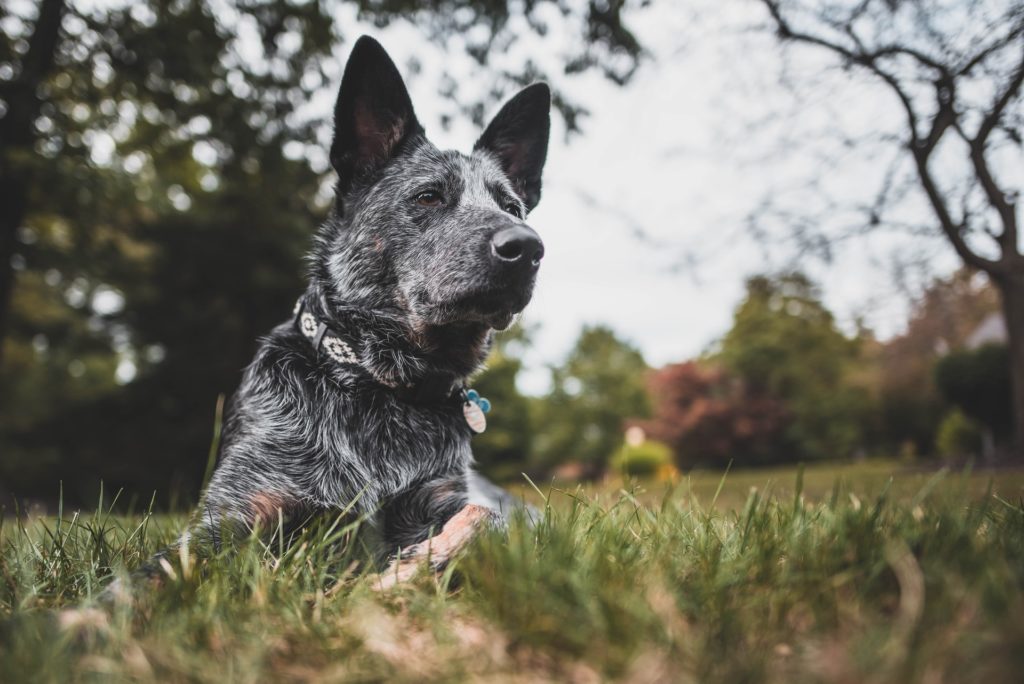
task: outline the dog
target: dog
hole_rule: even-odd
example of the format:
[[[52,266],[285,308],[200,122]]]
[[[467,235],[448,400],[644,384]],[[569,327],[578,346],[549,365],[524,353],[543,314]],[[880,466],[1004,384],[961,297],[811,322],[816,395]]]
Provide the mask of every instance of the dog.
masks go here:
[[[485,362],[494,332],[507,328],[530,301],[544,249],[541,238],[524,220],[539,201],[550,128],[551,94],[545,83],[526,86],[500,109],[468,154],[439,150],[426,138],[398,69],[379,43],[366,35],[355,43],[345,69],[334,112],[334,135],[329,157],[337,177],[334,208],[317,233],[309,260],[308,284],[291,317],[263,338],[226,413],[217,465],[183,541],[193,550],[219,546],[227,535],[245,535],[277,524],[351,511],[367,518],[376,532],[375,553],[381,558],[422,558],[432,531],[435,565],[453,555],[479,526],[506,516],[517,500],[474,472],[470,437],[484,427],[487,403],[466,387],[467,380]]]

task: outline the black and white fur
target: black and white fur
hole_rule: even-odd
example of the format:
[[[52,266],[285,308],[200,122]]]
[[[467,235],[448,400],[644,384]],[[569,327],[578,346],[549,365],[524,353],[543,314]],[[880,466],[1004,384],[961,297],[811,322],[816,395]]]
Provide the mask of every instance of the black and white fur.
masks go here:
[[[191,547],[220,542],[225,531],[247,533],[258,526],[340,512],[350,505],[375,523],[383,556],[420,541],[470,502],[506,510],[512,498],[474,473],[469,430],[459,400],[414,401],[406,391],[429,378],[450,378],[455,388],[480,367],[489,351],[493,330],[506,328],[530,300],[543,247],[523,218],[538,203],[549,134],[550,90],[536,83],[519,92],[494,118],[469,155],[438,149],[425,138],[398,70],[379,43],[365,36],[356,43],[347,64],[335,110],[335,135],[329,157],[338,176],[334,210],[316,235],[304,301],[308,310],[350,340],[360,364],[339,364],[311,344],[289,319],[264,337],[228,409],[217,466],[188,535]]]

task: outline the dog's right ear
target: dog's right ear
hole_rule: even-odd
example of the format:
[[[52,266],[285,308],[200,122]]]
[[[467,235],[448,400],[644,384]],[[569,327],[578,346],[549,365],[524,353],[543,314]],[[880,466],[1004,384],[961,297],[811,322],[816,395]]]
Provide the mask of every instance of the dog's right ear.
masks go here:
[[[380,168],[391,158],[400,144],[410,136],[423,131],[415,115],[408,92],[397,68],[382,46],[374,39],[364,35],[356,42],[346,66],[335,108],[334,121],[334,137],[330,152],[330,160],[339,177],[338,189],[345,193],[357,178]]]

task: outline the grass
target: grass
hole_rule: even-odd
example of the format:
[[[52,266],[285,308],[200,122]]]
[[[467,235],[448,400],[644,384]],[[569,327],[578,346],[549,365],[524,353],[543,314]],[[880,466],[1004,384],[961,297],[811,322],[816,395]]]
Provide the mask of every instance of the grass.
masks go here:
[[[172,559],[166,585],[135,610],[116,609],[106,621],[88,613],[74,630],[57,630],[54,611],[81,604],[112,573],[134,565],[175,536],[183,518],[69,514],[23,524],[6,521],[0,534],[0,681],[138,681],[187,682],[492,680],[496,681],[893,682],[1017,682],[1024,663],[1024,474],[1014,470],[988,475],[898,472],[895,478],[880,475],[881,463],[846,471],[838,469],[695,475],[665,494],[658,485],[618,492],[614,482],[599,489],[550,490],[535,495],[544,513],[534,528],[514,521],[507,534],[486,534],[451,568],[380,595],[337,544],[350,530],[320,526],[288,549],[254,540],[204,563],[182,553]]]

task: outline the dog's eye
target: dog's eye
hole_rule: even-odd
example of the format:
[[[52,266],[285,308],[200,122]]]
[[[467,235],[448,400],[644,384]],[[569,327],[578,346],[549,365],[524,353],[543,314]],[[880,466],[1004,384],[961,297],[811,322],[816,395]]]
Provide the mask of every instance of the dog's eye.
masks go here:
[[[436,207],[443,204],[444,200],[441,194],[435,191],[426,191],[416,195],[416,201],[420,206],[431,207]]]
[[[504,209],[506,212],[515,216],[518,218],[522,218],[521,214],[521,210],[519,204],[511,201],[505,204]]]

